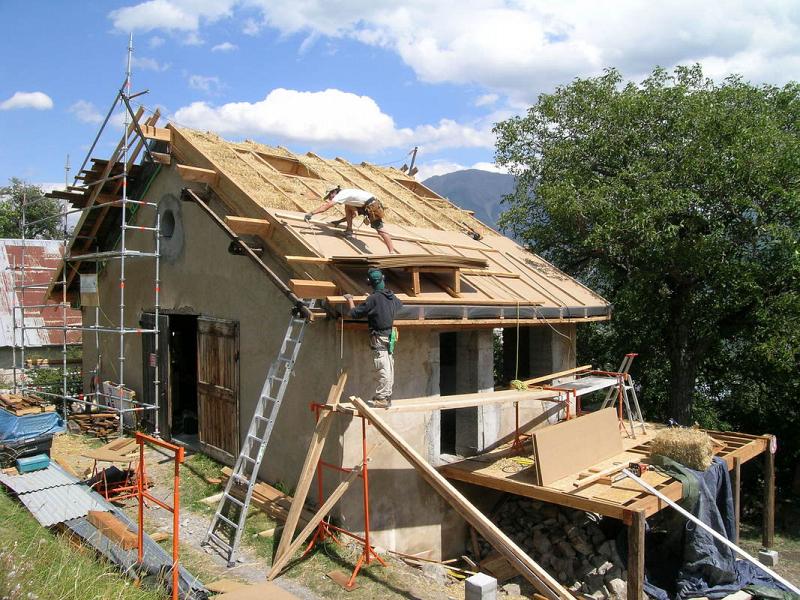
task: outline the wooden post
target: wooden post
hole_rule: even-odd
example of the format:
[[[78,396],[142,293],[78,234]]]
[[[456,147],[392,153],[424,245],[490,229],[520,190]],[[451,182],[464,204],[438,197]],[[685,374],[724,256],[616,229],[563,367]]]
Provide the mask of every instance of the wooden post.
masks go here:
[[[741,509],[740,500],[741,478],[741,459],[738,457],[734,457],[733,467],[732,486],[734,511],[735,525],[735,537],[734,542],[739,546],[740,534],[740,523]]]
[[[628,600],[645,600],[645,596],[643,587],[644,581],[644,572],[645,564],[644,559],[645,537],[645,513],[642,511],[630,512],[630,522],[628,525],[628,563],[627,596]]]
[[[773,547],[774,543],[775,477],[774,462],[774,452],[775,442],[773,436],[769,436],[769,442],[764,457],[764,478],[765,482],[764,493],[763,523],[762,544],[764,549],[769,549]]]

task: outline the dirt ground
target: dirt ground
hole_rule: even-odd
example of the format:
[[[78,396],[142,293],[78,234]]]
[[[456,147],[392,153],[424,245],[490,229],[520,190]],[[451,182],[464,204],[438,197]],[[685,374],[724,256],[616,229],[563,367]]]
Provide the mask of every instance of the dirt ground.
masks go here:
[[[327,574],[334,570],[350,575],[361,551],[357,546],[326,543],[319,546],[302,560],[296,560],[275,583],[303,600],[317,600],[323,598],[346,598],[350,600],[373,598],[433,600],[443,599],[462,600],[464,596],[463,582],[447,576],[441,567],[426,568],[427,574],[388,554],[383,556],[387,563],[387,568],[374,564],[362,570],[357,579],[358,588],[349,593],[333,582]],[[180,547],[182,564],[205,584],[221,578],[250,583],[264,582],[272,561],[272,539],[259,537],[255,533],[277,526],[275,522],[258,511],[251,510],[236,566],[229,569],[220,555],[201,545],[215,508],[199,501],[220,491],[221,487],[208,482],[206,478],[219,476],[219,465],[202,455],[189,453],[181,471]],[[87,450],[101,446],[102,442],[82,435],[64,434],[55,438],[52,453],[55,460],[69,465],[81,476],[91,473],[92,461],[80,455]],[[147,474],[153,485],[149,493],[171,505],[174,463],[170,456],[148,447],[145,454]],[[145,532],[152,534],[159,531],[171,536],[172,515],[152,504],[145,509]],[[136,502],[129,499],[122,505],[132,518],[136,520]],[[161,542],[165,549],[171,548],[171,537]],[[516,596],[505,595],[509,600]]]

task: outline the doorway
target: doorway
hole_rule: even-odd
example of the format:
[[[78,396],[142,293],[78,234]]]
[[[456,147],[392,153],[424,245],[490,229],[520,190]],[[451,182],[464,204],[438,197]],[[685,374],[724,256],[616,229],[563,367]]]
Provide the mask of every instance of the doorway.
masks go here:
[[[170,396],[170,436],[190,446],[199,446],[199,419],[197,385],[197,315],[170,314],[169,318]]]
[[[439,390],[441,396],[453,395],[457,393],[458,386],[457,379],[457,345],[458,337],[456,332],[444,332],[439,334],[440,365],[439,378]],[[440,410],[440,454],[456,454],[457,414],[458,409]]]

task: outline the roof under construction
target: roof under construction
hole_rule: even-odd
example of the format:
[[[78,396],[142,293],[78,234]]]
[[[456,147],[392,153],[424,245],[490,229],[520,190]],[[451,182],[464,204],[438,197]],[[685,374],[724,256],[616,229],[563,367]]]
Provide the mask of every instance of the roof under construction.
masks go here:
[[[346,292],[359,298],[370,291],[363,275],[370,265],[384,268],[388,283],[408,308],[398,319],[428,324],[449,323],[454,319],[496,327],[512,321],[537,321],[594,320],[610,318],[610,306],[605,300],[540,257],[528,251],[396,168],[351,163],[341,158],[325,159],[311,153],[297,155],[284,148],[267,146],[250,141],[230,142],[210,133],[175,127],[157,128],[151,116],[142,128],[159,162],[172,165],[187,182],[206,183],[208,196],[220,200],[226,214],[216,214],[217,221],[246,244],[256,234],[287,275],[285,283],[301,298],[322,298],[329,313],[340,314]],[[306,223],[302,216],[320,204],[326,191],[337,185],[367,190],[379,198],[386,210],[385,227],[400,255],[386,255],[386,248],[374,230],[367,226],[356,227],[354,240],[342,237],[342,229],[329,224],[344,213],[338,206]],[[116,180],[101,181],[114,172],[107,161],[95,161],[83,180],[101,183],[59,194],[79,206],[113,202],[120,189]],[[91,239],[106,229],[102,219],[113,219],[119,211],[101,209],[79,224],[74,239]],[[135,172],[142,182],[155,171],[143,163]],[[136,181],[128,194],[135,194]]]

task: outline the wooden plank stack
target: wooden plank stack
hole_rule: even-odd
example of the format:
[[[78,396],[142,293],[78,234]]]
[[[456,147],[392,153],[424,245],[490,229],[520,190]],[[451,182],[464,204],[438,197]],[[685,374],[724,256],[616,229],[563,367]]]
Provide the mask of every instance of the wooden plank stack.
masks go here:
[[[119,416],[114,413],[86,413],[84,414],[76,414],[70,415],[69,420],[71,426],[76,427],[80,432],[100,438],[108,438],[118,435],[119,429]]]
[[[48,412],[55,412],[55,406],[38,396],[30,394],[25,395],[10,393],[2,393],[0,396],[0,407],[18,416]]]

